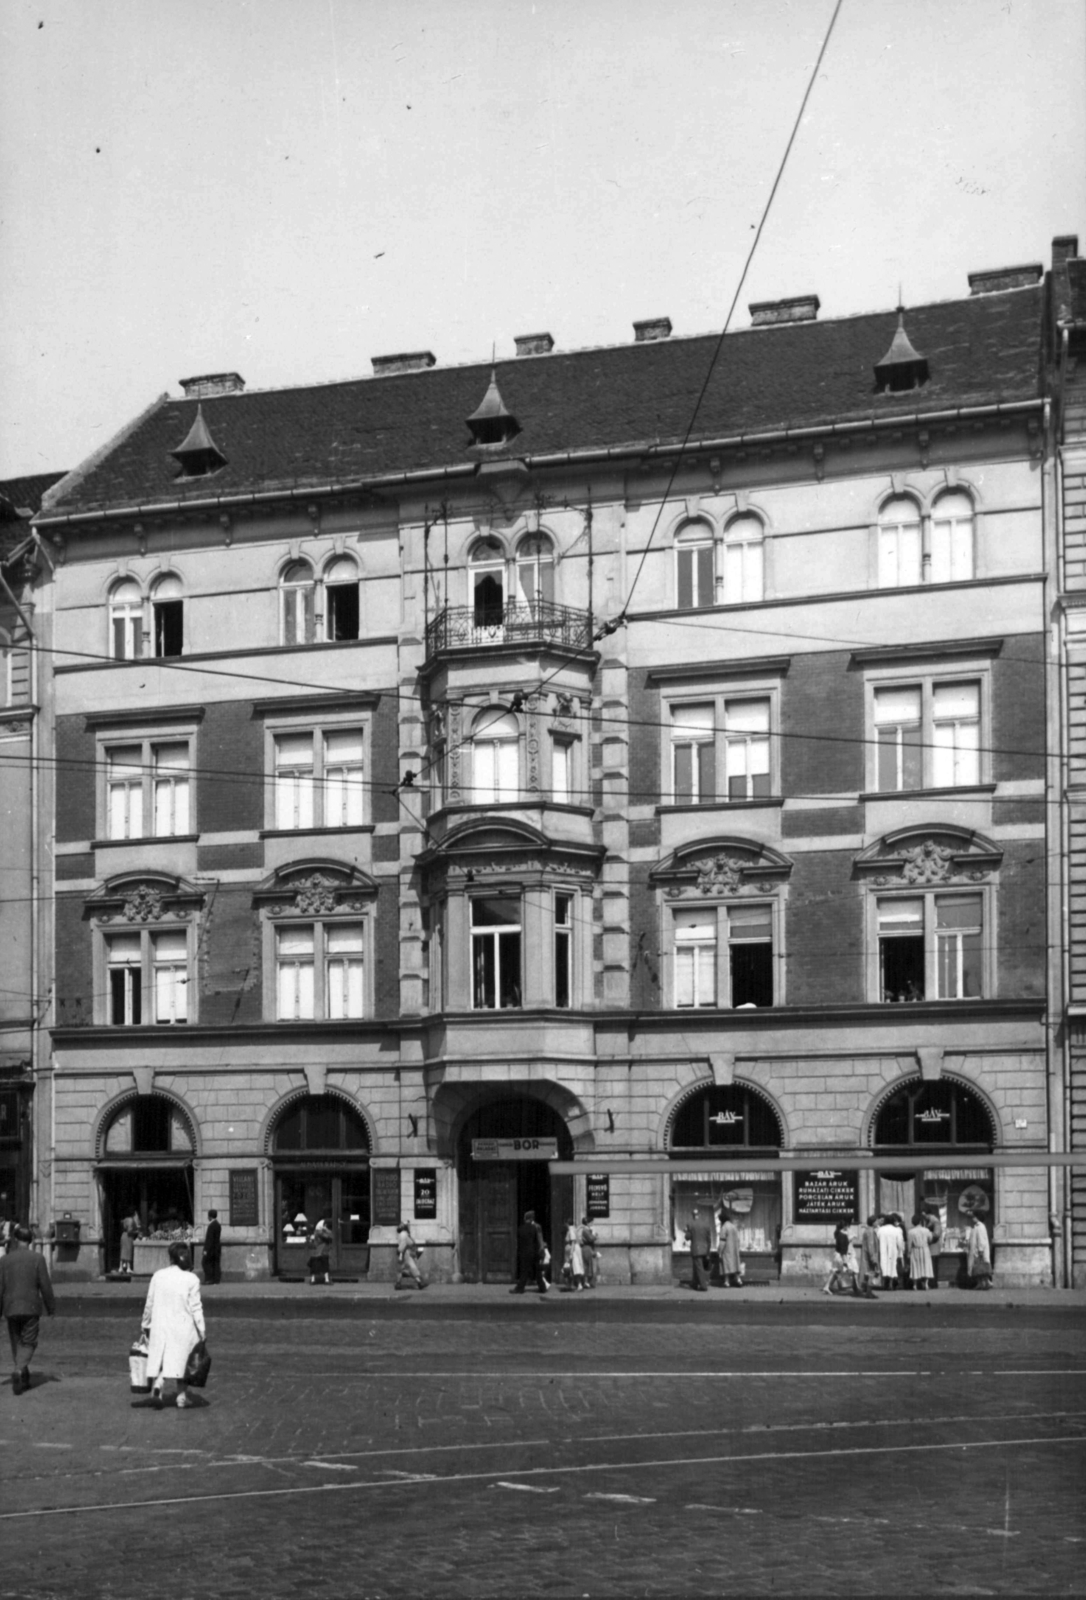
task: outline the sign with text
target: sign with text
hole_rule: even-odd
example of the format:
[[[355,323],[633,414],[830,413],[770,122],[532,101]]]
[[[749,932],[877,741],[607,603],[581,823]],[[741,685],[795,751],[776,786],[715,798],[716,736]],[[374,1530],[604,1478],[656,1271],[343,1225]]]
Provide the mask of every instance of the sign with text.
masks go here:
[[[256,1169],[231,1169],[228,1174],[229,1190],[229,1222],[231,1227],[255,1227],[259,1225],[258,1201],[258,1174]]]
[[[558,1158],[557,1138],[535,1137],[523,1138],[501,1139],[478,1138],[472,1140],[472,1156],[475,1161],[549,1160]]]
[[[400,1173],[398,1168],[374,1168],[372,1172],[373,1190],[373,1225],[396,1228],[400,1220]]]
[[[832,1222],[844,1217],[855,1220],[858,1213],[858,1176],[856,1172],[833,1169],[819,1169],[810,1171],[796,1171],[795,1178],[794,1220],[799,1223]]]
[[[586,1212],[590,1219],[595,1218],[604,1219],[609,1218],[609,1173],[589,1173],[586,1178]]]
[[[437,1219],[437,1169],[416,1168],[413,1173],[414,1189],[414,1219]]]

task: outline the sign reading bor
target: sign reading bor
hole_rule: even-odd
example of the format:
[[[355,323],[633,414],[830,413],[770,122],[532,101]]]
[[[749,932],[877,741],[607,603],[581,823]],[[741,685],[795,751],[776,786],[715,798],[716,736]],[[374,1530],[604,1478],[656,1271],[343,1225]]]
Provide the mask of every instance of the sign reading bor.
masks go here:
[[[481,1161],[552,1160],[558,1157],[557,1137],[503,1139],[477,1138],[472,1141],[472,1160]]]

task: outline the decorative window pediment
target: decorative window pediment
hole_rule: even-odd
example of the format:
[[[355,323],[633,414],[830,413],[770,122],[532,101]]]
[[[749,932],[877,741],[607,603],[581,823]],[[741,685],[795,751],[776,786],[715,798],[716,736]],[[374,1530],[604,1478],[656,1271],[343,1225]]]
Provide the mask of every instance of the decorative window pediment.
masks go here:
[[[996,844],[977,832],[949,825],[935,825],[927,828],[902,830],[885,836],[866,849],[855,861],[855,873],[879,886],[923,887],[929,885],[985,881],[1002,864],[1003,854]]]
[[[138,926],[165,920],[185,920],[202,906],[205,898],[202,890],[180,877],[158,873],[143,872],[115,877],[89,895],[86,904],[87,911],[97,923],[127,922]]]
[[[497,874],[555,872],[562,875],[593,879],[597,876],[603,848],[554,841],[533,825],[516,818],[509,818],[498,825],[485,819],[470,819],[451,830],[438,845],[418,857],[419,866],[430,873],[432,886],[443,877],[469,882]]]
[[[738,838],[721,838],[682,846],[651,872],[650,880],[663,886],[665,895],[670,899],[710,897],[724,898],[750,894],[764,895],[775,890],[789,878],[794,863],[787,856],[767,845]]]
[[[377,892],[377,885],[370,876],[349,864],[328,860],[308,860],[279,868],[261,883],[254,892],[254,903],[266,906],[272,916],[298,915],[324,917],[338,913],[355,914],[367,907]]]

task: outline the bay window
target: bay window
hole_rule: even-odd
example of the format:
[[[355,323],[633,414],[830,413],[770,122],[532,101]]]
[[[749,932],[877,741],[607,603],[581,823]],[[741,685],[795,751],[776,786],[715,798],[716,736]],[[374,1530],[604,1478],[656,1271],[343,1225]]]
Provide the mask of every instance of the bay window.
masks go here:
[[[522,942],[521,905],[519,897],[496,895],[471,899],[472,1005],[474,1009],[495,1009],[518,1008],[522,1005]]]
[[[483,711],[475,720],[471,741],[472,787],[474,804],[483,805],[517,800],[520,796],[519,765],[519,726],[516,716],[499,708]]]

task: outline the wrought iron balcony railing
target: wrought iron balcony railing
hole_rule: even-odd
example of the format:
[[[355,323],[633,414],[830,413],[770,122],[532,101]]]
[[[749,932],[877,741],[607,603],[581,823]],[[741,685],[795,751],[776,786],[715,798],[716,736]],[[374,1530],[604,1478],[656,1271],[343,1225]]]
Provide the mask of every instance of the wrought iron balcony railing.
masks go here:
[[[433,618],[426,627],[426,655],[430,657],[455,648],[549,644],[572,650],[589,649],[592,643],[589,613],[545,601],[538,601],[530,605],[507,605],[500,607],[448,607]]]

